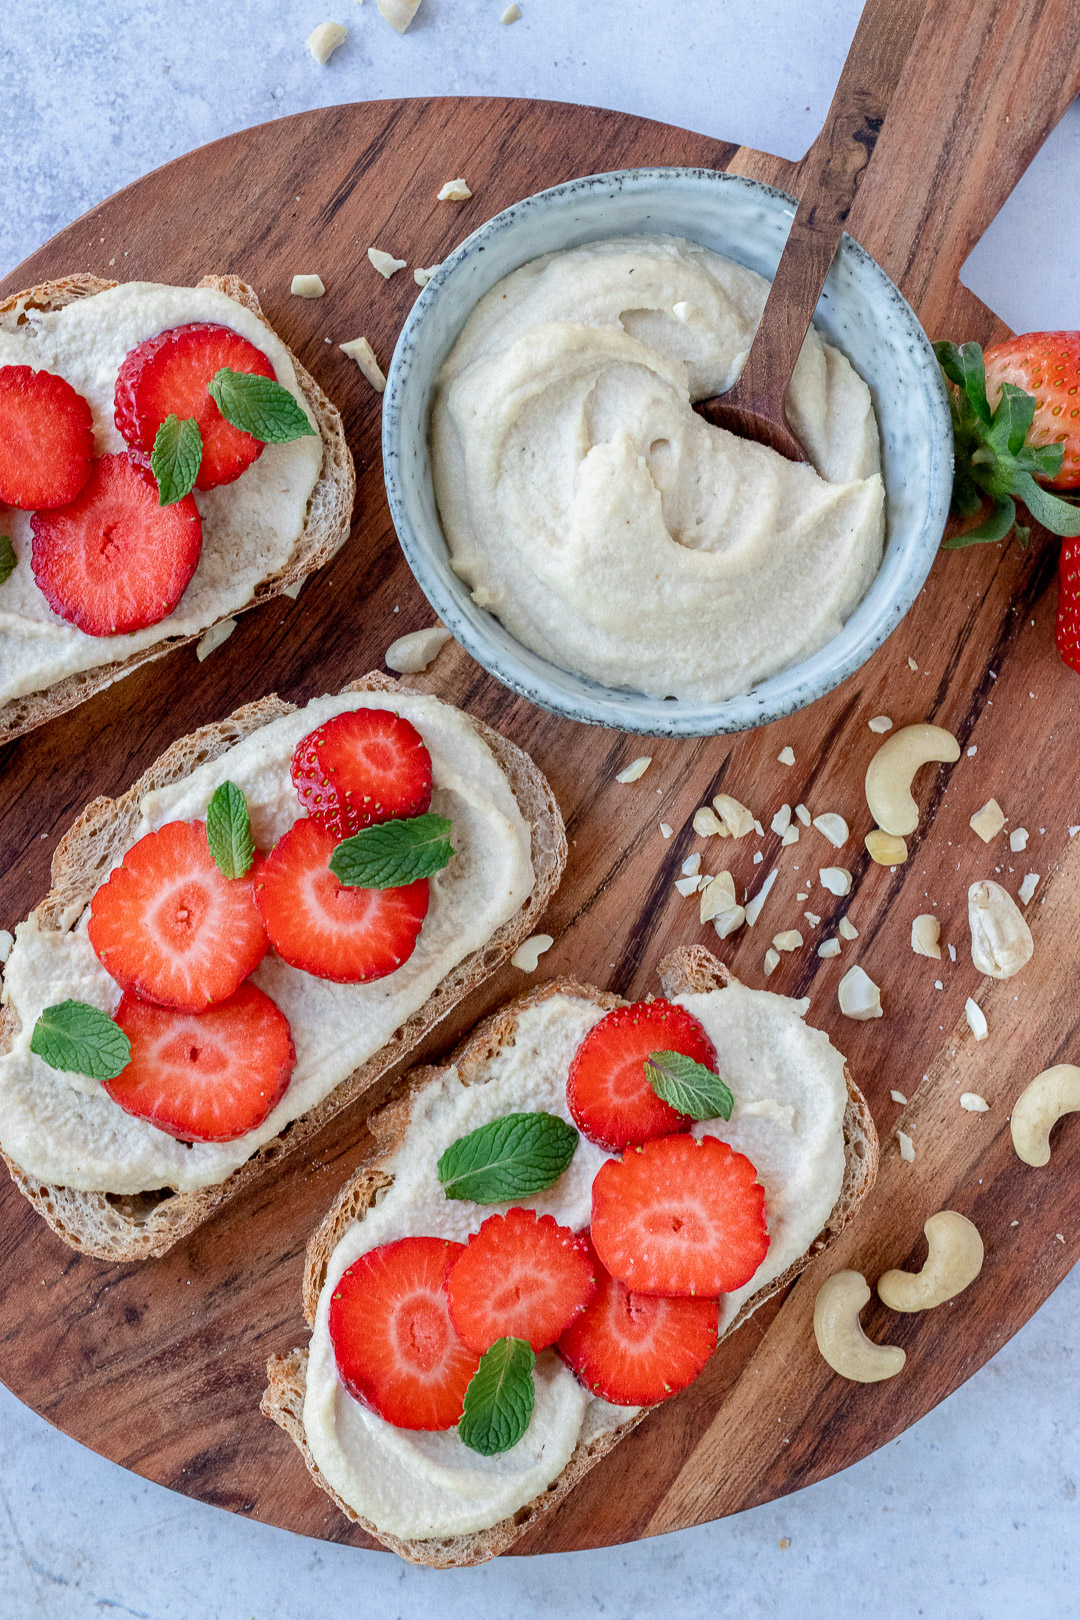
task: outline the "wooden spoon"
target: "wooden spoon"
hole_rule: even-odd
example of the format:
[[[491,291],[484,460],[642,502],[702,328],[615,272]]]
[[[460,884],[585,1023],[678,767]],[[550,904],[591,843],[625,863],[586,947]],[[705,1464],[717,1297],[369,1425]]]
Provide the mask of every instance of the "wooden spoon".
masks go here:
[[[787,424],[784,405],[791,376],[841,238],[857,188],[865,172],[928,0],[867,0],[823,127],[802,166],[801,197],[748,357],[736,382],[723,394],[697,402],[693,409],[714,425],[770,446],[793,461],[808,461],[807,452]]]

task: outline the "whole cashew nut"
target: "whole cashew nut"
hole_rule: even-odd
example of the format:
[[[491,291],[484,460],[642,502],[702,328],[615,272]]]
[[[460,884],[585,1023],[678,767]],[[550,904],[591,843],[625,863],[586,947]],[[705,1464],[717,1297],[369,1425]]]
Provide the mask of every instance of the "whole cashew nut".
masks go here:
[[[972,1222],[956,1212],[945,1210],[932,1215],[923,1226],[929,1252],[921,1270],[916,1273],[895,1269],[885,1272],[877,1282],[877,1295],[890,1310],[908,1313],[930,1309],[951,1299],[964,1290],[978,1275],[983,1265],[984,1247],[980,1234]]]
[[[871,1297],[870,1290],[861,1274],[851,1269],[833,1273],[821,1286],[815,1299],[814,1332],[820,1353],[832,1369],[843,1377],[860,1382],[874,1382],[889,1378],[900,1372],[906,1360],[906,1353],[902,1347],[876,1344],[866,1336],[859,1321],[859,1314]]]
[[[1013,1107],[1010,1124],[1014,1148],[1023,1162],[1034,1167],[1046,1166],[1050,1158],[1049,1135],[1056,1122],[1066,1113],[1080,1110],[1080,1067],[1063,1063],[1043,1071],[1023,1091]]]
[[[866,771],[865,792],[870,811],[880,829],[899,837],[906,837],[917,830],[920,810],[909,789],[915,773],[924,765],[931,762],[953,763],[959,759],[961,750],[956,738],[945,729],[924,722],[901,729],[888,738],[875,753]]]

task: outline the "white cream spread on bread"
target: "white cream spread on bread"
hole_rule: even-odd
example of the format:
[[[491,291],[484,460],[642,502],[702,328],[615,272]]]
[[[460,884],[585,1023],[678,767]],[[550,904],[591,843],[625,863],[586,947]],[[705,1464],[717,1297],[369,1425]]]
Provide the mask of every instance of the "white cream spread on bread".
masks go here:
[[[580,1039],[605,1013],[593,1001],[557,993],[522,1010],[511,1043],[503,1043],[483,1065],[481,1080],[465,1086],[451,1066],[416,1094],[404,1139],[383,1167],[395,1180],[363,1218],[349,1226],[331,1256],[311,1338],[304,1413],[306,1439],[321,1474],[339,1496],[381,1531],[407,1540],[484,1531],[532,1500],[561,1473],[579,1441],[605,1433],[636,1413],[590,1396],[552,1349],[536,1358],[536,1409],[524,1438],[508,1451],[486,1459],[464,1446],[454,1429],[432,1433],[397,1429],[355,1400],[338,1378],[327,1322],[330,1296],[343,1272],[364,1252],[402,1237],[426,1234],[464,1242],[488,1216],[510,1207],[446,1199],[437,1176],[436,1162],[449,1143],[502,1114],[532,1110],[549,1111],[572,1123],[566,1103],[566,1075]],[[803,1023],[808,1004],[734,984],[720,990],[674,997],[700,1020],[717,1049],[718,1067],[737,1098],[733,1118],[699,1123],[693,1132],[718,1136],[752,1159],[763,1187],[771,1248],[751,1283],[722,1302],[721,1331],[733,1319],[745,1298],[786,1270],[822,1230],[840,1194],[844,1170],[843,1120],[847,1097],[843,1060],[825,1034]],[[519,1201],[578,1231],[590,1222],[592,1180],[608,1154],[582,1136],[568,1168],[551,1189]],[[775,1103],[778,1114],[752,1110],[761,1102]]]
[[[431,879],[431,904],[414,951],[396,972],[369,984],[336,984],[292,968],[271,951],[251,976],[290,1022],[298,1059],[288,1088],[262,1126],[232,1142],[186,1144],[121,1109],[95,1081],[53,1070],[29,1051],[34,1024],[43,1008],[71,997],[113,1012],[121,992],[89,946],[85,912],[69,931],[44,928],[32,917],[20,925],[4,974],[3,995],[20,1022],[9,1051],[0,1056],[0,1145],[27,1173],[47,1183],[88,1191],[130,1193],[167,1187],[186,1192],[219,1183],[289,1122],[308,1112],[385,1044],[450,971],[520,909],[534,888],[530,830],[495,757],[464,714],[430,696],[366,691],[318,698],[301,710],[274,720],[174,784],[146,795],[133,841],[169,821],[203,819],[211,793],[224,780],[234,781],[246,795],[257,847],[266,851],[301,813],[288,768],[297,742],[320,723],[350,708],[390,708],[412,721],[432,756],[432,810],[451,818],[454,859]]]
[[[634,237],[594,243],[532,261],[502,280],[479,301],[442,369],[432,420],[432,460],[437,498],[455,569],[519,641],[556,664],[611,686],[708,702],[736,694],[816,651],[836,634],[868,589],[881,563],[884,529],[878,431],[869,390],[845,357],[810,329],[788,393],[788,416],[813,465],[800,464],[704,422],[690,402],[727,390],[741,368],[768,293],[768,282],[751,270],[687,241],[669,237]]]
[[[90,636],[54,614],[36,584],[30,563],[32,537],[29,512],[11,511],[3,517],[3,531],[12,538],[18,565],[0,589],[0,703],[47,688],[69,675],[111,664],[168,638],[198,633],[248,604],[258,584],[287,567],[303,530],[307,507],[322,465],[323,441],[316,435],[265,447],[258,460],[231,484],[194,494],[203,522],[203,544],[198,566],[174,612],[156,624],[126,635]],[[214,322],[231,328],[262,351],[272,363],[278,382],[291,393],[316,429],[285,346],[258,316],[220,290],[127,282],[52,311],[29,310],[24,324],[16,325],[14,312],[0,317],[0,366],[26,365],[60,375],[88,401],[93,417],[96,456],[126,449],[113,418],[116,375],[128,351],[159,332],[192,322]]]

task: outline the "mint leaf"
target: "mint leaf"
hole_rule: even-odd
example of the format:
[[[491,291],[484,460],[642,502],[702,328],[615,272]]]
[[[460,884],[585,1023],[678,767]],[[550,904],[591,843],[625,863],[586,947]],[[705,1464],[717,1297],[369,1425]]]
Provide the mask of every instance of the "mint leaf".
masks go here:
[[[535,1356],[527,1340],[505,1337],[496,1341],[483,1355],[465,1393],[463,1411],[457,1432],[464,1445],[484,1456],[492,1456],[509,1450],[522,1438],[529,1426],[535,1403],[533,1372]]]
[[[202,440],[195,418],[180,419],[173,413],[164,419],[157,431],[151,456],[151,469],[158,485],[160,506],[168,506],[186,497],[195,485],[202,459]]]
[[[17,560],[11,539],[7,536],[0,536],[0,584],[4,583],[11,575],[17,564]]]
[[[44,1009],[37,1021],[31,1039],[31,1051],[52,1068],[77,1073],[101,1080],[116,1079],[130,1060],[130,1040],[110,1017],[95,1007],[72,999]]]
[[[686,1055],[676,1051],[656,1051],[645,1060],[645,1074],[655,1094],[679,1112],[696,1120],[719,1118],[730,1119],[734,1104],[732,1092],[719,1075]]]
[[[415,817],[391,820],[369,827],[338,845],[329,862],[329,868],[344,885],[374,889],[398,887],[432,875],[446,866],[454,853],[449,841],[451,821],[431,812]]]
[[[555,1115],[540,1111],[507,1115],[488,1123],[452,1143],[441,1156],[436,1168],[446,1196],[455,1199],[467,1198],[480,1203],[511,1202],[549,1188],[564,1173],[572,1158],[579,1139],[577,1131]]]
[[[254,856],[254,845],[249,814],[244,793],[234,782],[226,781],[215,790],[209,802],[206,819],[207,838],[211,854],[220,871],[229,879],[240,879],[250,870]]]
[[[261,375],[234,371],[229,368],[221,368],[210,382],[209,391],[223,417],[235,427],[264,443],[284,443],[306,436],[317,436],[293,395],[275,380]]]

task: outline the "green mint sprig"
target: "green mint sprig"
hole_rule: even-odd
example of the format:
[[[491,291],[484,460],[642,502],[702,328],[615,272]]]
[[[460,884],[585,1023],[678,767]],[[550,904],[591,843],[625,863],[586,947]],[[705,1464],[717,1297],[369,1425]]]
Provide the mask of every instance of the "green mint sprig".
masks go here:
[[[316,436],[315,430],[292,394],[275,380],[258,374],[237,372],[226,367],[218,370],[209,385],[209,391],[222,416],[232,425],[263,443],[283,443],[307,436]]]
[[[252,865],[255,849],[247,803],[242,791],[234,782],[226,781],[216,788],[209,802],[206,820],[207,837],[211,855],[219,869],[227,879],[238,879],[246,875]]]
[[[954,385],[949,391],[954,437],[955,466],[952,502],[956,514],[967,519],[980,512],[989,500],[992,509],[980,524],[943,542],[943,550],[1003,540],[1015,530],[1022,545],[1026,544],[1030,530],[1017,521],[1017,501],[1023,502],[1032,518],[1060,537],[1080,536],[1080,507],[1044,488],[1036,479],[1052,480],[1060,471],[1065,450],[1060,443],[1038,446],[1027,443],[1037,404],[1035,397],[1012,383],[1003,383],[998,404],[992,411],[987,396],[983,351],[977,343],[937,342],[933,346],[946,381]]]
[[[734,1105],[733,1093],[719,1075],[683,1053],[675,1051],[656,1051],[645,1060],[645,1075],[655,1094],[679,1112],[696,1120],[719,1118],[729,1121]]]
[[[451,821],[431,812],[417,816],[387,821],[366,828],[338,845],[329,862],[330,869],[345,886],[382,889],[402,886],[432,875],[447,865],[454,853],[449,840]]]
[[[496,1341],[483,1355],[465,1393],[463,1412],[457,1431],[462,1443],[483,1456],[493,1456],[511,1449],[522,1438],[529,1426],[535,1405],[534,1367],[535,1355],[527,1341],[505,1336]]]
[[[31,1051],[52,1068],[81,1074],[99,1080],[115,1079],[130,1061],[130,1043],[127,1036],[110,1017],[96,1007],[74,1000],[68,1000],[44,1009],[36,1023],[31,1038]]]
[[[174,413],[163,420],[157,431],[151,456],[151,469],[158,486],[160,507],[168,506],[185,498],[194,487],[200,470],[203,450],[200,431],[195,418],[180,419]]]
[[[436,1171],[448,1199],[469,1199],[479,1203],[513,1202],[551,1187],[570,1164],[579,1140],[578,1131],[553,1114],[540,1111],[510,1114],[491,1121],[452,1143],[439,1158]]]
[[[12,574],[17,564],[17,559],[11,539],[7,536],[0,536],[0,584],[4,583]]]

